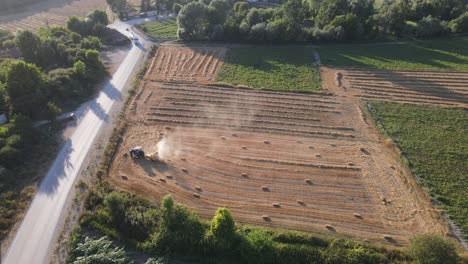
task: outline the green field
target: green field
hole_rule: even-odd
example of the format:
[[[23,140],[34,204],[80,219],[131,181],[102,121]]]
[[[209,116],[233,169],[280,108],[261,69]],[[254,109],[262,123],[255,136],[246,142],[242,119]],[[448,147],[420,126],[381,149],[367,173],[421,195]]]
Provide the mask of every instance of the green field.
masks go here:
[[[450,217],[465,233],[465,238],[468,238],[468,129],[468,111],[461,109],[447,109],[403,104],[378,102],[380,103],[372,103],[371,114],[376,122],[396,143],[401,150],[402,154],[408,161],[413,174],[422,179],[422,185],[428,189],[431,195],[437,199],[448,213]]]
[[[342,45],[335,45],[319,48],[322,63],[327,66],[340,67],[358,67],[384,69],[440,69],[463,70],[468,70],[468,37],[461,37],[450,39],[441,39],[426,41],[407,42],[399,44],[395,43],[382,44]]]
[[[218,81],[236,85],[245,85],[257,89],[265,89],[283,91],[312,92],[316,92],[321,90],[320,74],[318,67],[313,65],[314,59],[314,49],[308,47],[294,46],[292,47],[259,47],[235,48],[228,51],[223,65],[217,78]]]
[[[154,38],[159,39],[173,39],[177,38],[177,29],[178,27],[176,18],[172,18],[162,21],[157,21],[147,22],[141,25],[137,26],[139,29],[143,31],[148,35]]]

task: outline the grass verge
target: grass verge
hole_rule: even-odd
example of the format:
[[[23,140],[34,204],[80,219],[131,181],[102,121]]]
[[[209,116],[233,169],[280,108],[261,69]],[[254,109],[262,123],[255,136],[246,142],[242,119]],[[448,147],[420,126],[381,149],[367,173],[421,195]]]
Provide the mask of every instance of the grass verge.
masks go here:
[[[264,89],[282,91],[307,92],[317,92],[321,90],[320,70],[314,65],[314,49],[302,46],[295,46],[293,47],[255,47],[235,48],[228,51],[224,62],[217,77],[217,81],[237,85],[243,85],[258,89]]]
[[[155,21],[147,22],[143,24],[137,26],[137,28],[144,32],[148,35],[156,39],[173,39],[177,38],[177,30],[178,28],[176,18],[171,18],[166,20],[160,21]]]
[[[423,186],[427,188],[432,196],[439,201],[450,217],[464,232],[464,238],[468,240],[468,199],[467,195],[468,185],[468,111],[461,109],[451,109],[383,102],[371,102],[369,111],[379,127],[392,138],[400,149],[403,157],[407,159],[414,175],[421,179]]]
[[[373,45],[369,44],[355,45],[336,45],[319,48],[322,63],[327,66],[340,67],[359,67],[391,70],[396,69],[435,69],[458,70],[468,70],[468,37],[451,38],[422,41],[407,42],[398,44],[397,43],[377,44]]]

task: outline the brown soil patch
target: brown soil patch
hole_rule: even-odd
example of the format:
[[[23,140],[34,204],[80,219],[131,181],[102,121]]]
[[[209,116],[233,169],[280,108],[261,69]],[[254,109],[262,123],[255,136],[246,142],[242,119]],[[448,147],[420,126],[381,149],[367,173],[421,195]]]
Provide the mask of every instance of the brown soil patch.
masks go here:
[[[368,70],[349,69],[341,71],[336,70],[337,76],[343,74],[343,89],[349,91],[349,95],[368,100],[380,100],[408,103],[440,106],[445,107],[457,107],[468,108],[468,72],[444,71],[410,71],[412,70],[400,71]],[[335,70],[328,70],[333,72]]]
[[[215,77],[220,69],[226,50],[225,48],[201,47],[183,47],[175,45],[163,45],[158,50],[151,62],[145,77],[148,79],[160,81],[173,81],[196,82],[210,83],[215,81]]]
[[[139,91],[126,114],[129,126],[110,171],[110,180],[120,188],[145,195],[157,201],[164,195],[170,194],[179,202],[187,205],[204,218],[211,218],[218,207],[224,206],[230,208],[236,221],[240,223],[353,237],[386,243],[406,244],[414,235],[425,232],[446,233],[448,229],[438,219],[438,215],[411,175],[400,162],[395,147],[385,143],[379,132],[365,119],[359,100],[337,87],[334,73],[323,72],[324,89],[337,92],[333,95],[314,95],[234,89],[194,84],[160,83],[148,81]],[[203,70],[203,61],[212,60],[201,54],[214,53],[213,49],[205,52],[192,48],[161,47],[146,76],[158,80],[206,80],[212,70]],[[138,144],[148,153],[157,151],[163,162],[133,160],[125,153]]]
[[[10,30],[10,31],[15,32],[19,30],[29,29],[34,31],[41,27],[56,25],[64,26],[69,16],[85,16],[90,12],[96,9],[106,10],[106,0],[78,0],[74,1],[56,0],[29,6],[26,10],[9,14],[2,14],[0,20],[0,29]]]

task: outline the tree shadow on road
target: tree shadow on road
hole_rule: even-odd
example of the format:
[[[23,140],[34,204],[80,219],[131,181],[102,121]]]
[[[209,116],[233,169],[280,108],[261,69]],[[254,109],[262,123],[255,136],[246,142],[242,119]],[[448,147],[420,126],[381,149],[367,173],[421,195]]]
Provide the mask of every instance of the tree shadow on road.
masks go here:
[[[71,139],[68,139],[60,151],[57,157],[44,180],[41,184],[38,191],[40,193],[44,193],[48,195],[53,195],[57,189],[59,184],[60,179],[63,178],[68,177],[71,172],[75,169],[70,159],[71,154],[74,150]]]

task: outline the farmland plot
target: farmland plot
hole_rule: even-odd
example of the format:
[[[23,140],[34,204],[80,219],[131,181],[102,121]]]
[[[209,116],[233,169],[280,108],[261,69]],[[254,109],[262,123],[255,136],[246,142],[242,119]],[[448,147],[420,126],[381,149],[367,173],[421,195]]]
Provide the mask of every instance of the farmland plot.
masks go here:
[[[193,209],[204,218],[211,218],[218,207],[224,206],[230,208],[236,220],[240,223],[353,237],[386,243],[406,244],[415,234],[430,232],[444,234],[448,231],[438,218],[438,214],[405,167],[400,164],[398,153],[365,118],[358,99],[340,92],[333,94],[301,94],[241,89],[230,89],[193,83],[154,82],[150,80],[167,80],[154,61],[146,75],[148,80],[136,96],[126,114],[129,125],[110,172],[111,181],[120,188],[145,195],[157,201],[164,195],[171,194],[178,201]],[[160,161],[133,160],[126,154],[133,146],[142,146],[146,153],[156,152]],[[324,75],[324,89],[331,91],[335,81],[332,75]],[[179,78],[190,76],[190,68],[185,68]],[[178,57],[183,58],[183,48]]]
[[[343,87],[348,90],[352,95],[367,100],[376,100],[429,105],[448,107],[455,107],[468,108],[468,72],[433,70],[429,71],[402,71],[364,70],[350,69],[336,74],[343,74]]]
[[[77,0],[75,1],[65,2],[61,4],[52,4],[48,7],[48,3],[43,3],[31,6],[28,11],[25,11],[17,13],[1,15],[0,22],[0,29],[4,29],[13,32],[26,29],[35,31],[41,27],[52,26],[52,25],[65,26],[67,20],[69,16],[85,16],[90,12],[96,9],[106,10],[106,0]]]
[[[217,74],[222,64],[222,61],[226,52],[225,48],[186,47],[165,45],[158,49],[158,50],[150,65],[145,77],[148,79],[160,81],[173,81],[196,82],[202,82],[207,83],[214,82]]]

